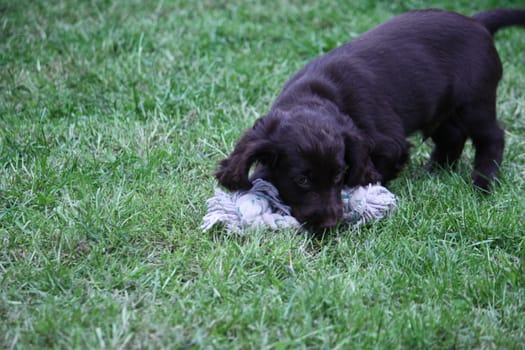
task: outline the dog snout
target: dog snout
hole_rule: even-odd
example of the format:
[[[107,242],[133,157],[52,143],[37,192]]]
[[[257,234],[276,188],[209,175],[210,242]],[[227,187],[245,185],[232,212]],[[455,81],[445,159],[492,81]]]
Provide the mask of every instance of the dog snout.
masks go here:
[[[339,220],[343,214],[342,205],[337,205],[324,208],[319,208],[310,212],[311,213],[306,213],[301,221],[306,222],[307,226],[311,228],[314,232],[321,232],[325,230],[330,229],[336,226]]]
[[[321,223],[320,224],[318,227],[319,230],[325,230],[330,229],[336,226],[337,222],[337,219],[331,218],[328,220],[326,220]]]
[[[327,210],[322,217],[323,218],[319,226],[322,229],[329,229],[334,227],[337,225],[338,221],[342,216],[343,215],[342,206],[338,205]]]

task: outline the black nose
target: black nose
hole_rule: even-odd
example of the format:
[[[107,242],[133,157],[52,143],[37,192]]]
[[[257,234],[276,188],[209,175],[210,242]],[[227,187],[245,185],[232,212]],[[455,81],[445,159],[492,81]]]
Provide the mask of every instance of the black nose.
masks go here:
[[[342,211],[342,207],[338,206],[339,207],[330,208],[321,212],[317,213],[317,215],[314,215],[314,220],[312,220],[315,227],[315,231],[322,231],[330,229],[336,226],[338,222],[338,220],[342,217],[343,213]]]
[[[296,208],[299,209],[291,212],[300,222],[304,224],[308,230],[318,233],[334,227],[337,225],[338,221],[343,215],[342,203],[340,204],[319,206],[303,208]]]

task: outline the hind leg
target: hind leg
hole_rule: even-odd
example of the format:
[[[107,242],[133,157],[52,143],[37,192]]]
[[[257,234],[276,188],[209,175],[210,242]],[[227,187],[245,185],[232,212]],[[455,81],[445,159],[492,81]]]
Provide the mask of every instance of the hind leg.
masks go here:
[[[472,139],[475,150],[474,170],[472,174],[472,178],[475,185],[479,188],[487,191],[490,183],[497,174],[503,157],[504,143],[504,134],[496,119],[495,98],[489,102],[482,103],[465,109],[463,116],[469,137]]]
[[[432,153],[430,163],[430,169],[433,169],[437,166],[442,167],[453,167],[459,158],[463,150],[467,137],[467,133],[458,123],[453,120],[447,120],[431,135],[431,137],[435,145]]]
[[[474,165],[474,171],[472,174],[472,178],[476,186],[484,190],[488,190],[489,185],[492,180],[497,174],[503,157],[504,141],[504,135],[503,131],[495,119],[492,123],[489,123],[472,135],[473,142],[476,150]]]

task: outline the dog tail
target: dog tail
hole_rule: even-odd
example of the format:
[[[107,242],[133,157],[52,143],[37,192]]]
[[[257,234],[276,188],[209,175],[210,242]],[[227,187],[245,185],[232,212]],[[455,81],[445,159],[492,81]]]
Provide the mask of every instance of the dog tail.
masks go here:
[[[493,35],[500,29],[510,26],[525,26],[525,9],[494,9],[481,12],[473,16],[474,19],[486,27],[489,32]]]

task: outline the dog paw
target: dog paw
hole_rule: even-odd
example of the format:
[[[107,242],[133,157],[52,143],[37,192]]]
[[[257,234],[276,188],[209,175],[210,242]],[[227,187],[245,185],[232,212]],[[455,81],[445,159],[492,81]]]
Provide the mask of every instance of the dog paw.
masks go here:
[[[484,175],[477,173],[473,173],[472,178],[473,182],[476,189],[483,193],[489,193],[490,191],[490,186],[491,182],[489,178],[488,178]]]

